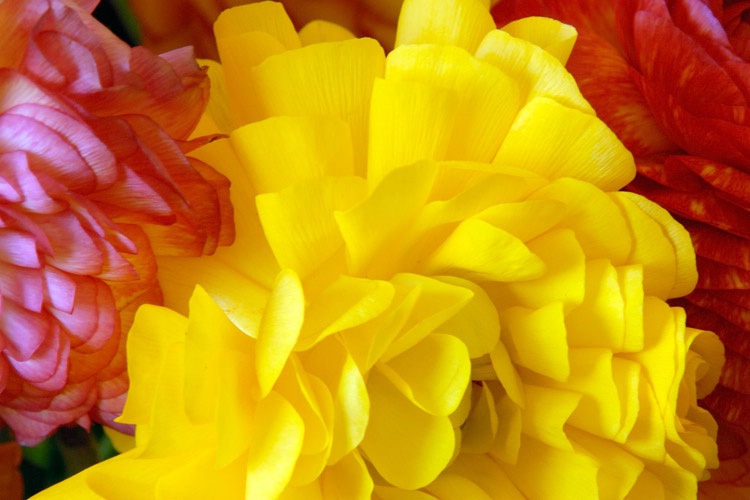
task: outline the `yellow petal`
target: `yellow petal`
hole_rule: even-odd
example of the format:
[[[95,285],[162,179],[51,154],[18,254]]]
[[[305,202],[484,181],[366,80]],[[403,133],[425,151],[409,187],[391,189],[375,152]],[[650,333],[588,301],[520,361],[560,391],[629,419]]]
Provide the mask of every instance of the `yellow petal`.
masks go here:
[[[460,223],[450,235],[424,263],[424,272],[428,274],[447,274],[475,281],[500,281],[505,282],[527,280],[541,276],[545,270],[544,263],[535,255],[516,237],[479,219],[472,218]]]
[[[464,50],[454,46],[416,45],[407,45],[397,48],[388,55],[386,62],[386,80],[390,82],[401,81],[420,82],[430,86],[453,90],[458,97],[458,107],[446,155],[448,159],[468,160],[490,162],[495,155],[520,106],[517,85],[494,66],[476,59]]]
[[[497,67],[519,84],[521,104],[525,104],[539,97],[548,97],[568,107],[580,110],[594,116],[594,110],[581,94],[573,77],[555,57],[535,44],[512,36],[504,31],[492,30],[482,41],[475,53],[476,57]]]
[[[251,428],[252,436],[249,446],[250,454],[247,462],[246,497],[253,498],[273,498],[279,495],[289,481],[302,446],[304,431],[304,422],[291,405],[279,394],[272,392],[259,403]]]
[[[622,188],[635,177],[635,166],[632,156],[606,124],[595,116],[563,105],[546,97],[538,97],[529,101],[519,112],[495,158],[494,163],[525,168],[548,178],[571,177],[589,182],[603,190],[616,190]],[[540,137],[544,138],[543,142],[538,141]]]
[[[516,364],[527,368],[541,374],[562,382],[567,380],[570,373],[570,363],[568,357],[568,349],[567,334],[562,303],[555,302],[536,310],[518,307],[512,307],[503,312],[501,319],[503,325],[502,336],[509,348],[510,355]]]
[[[506,472],[525,494],[529,498],[553,498],[557,500],[579,500],[583,498],[598,498],[598,488],[597,479],[599,466],[593,459],[574,451],[566,451],[551,447],[531,438],[524,437],[521,445],[517,467],[510,465],[506,467]]]
[[[513,21],[502,27],[502,31],[506,32],[513,36],[533,43],[552,55],[559,60],[562,65],[566,64],[577,38],[577,32],[574,27],[546,17],[529,17]]]
[[[399,167],[424,160],[446,160],[449,141],[454,129],[459,100],[457,95],[454,91],[417,82],[376,79],[372,92],[372,106],[370,112],[367,179],[376,186],[387,174]]]
[[[547,231],[560,222],[565,212],[565,206],[561,203],[553,200],[541,199],[535,200],[531,199],[513,203],[503,203],[487,208],[474,217],[489,223],[508,232],[520,240],[525,242]]]
[[[523,407],[524,401],[523,384],[513,364],[510,359],[510,356],[503,342],[498,342],[491,354],[492,365],[497,375],[499,381],[510,398],[516,405]]]
[[[587,261],[586,266],[586,289],[583,303],[571,311],[565,319],[568,330],[568,338],[570,346],[583,346],[607,348],[615,352],[621,351],[625,343],[625,299],[621,292],[618,272],[606,259]]]
[[[257,193],[264,193],[278,191],[305,179],[314,179],[325,175],[344,176],[354,174],[353,155],[349,125],[338,118],[280,116],[242,126],[231,133],[231,142]]]
[[[529,199],[554,201],[559,203],[560,226],[574,230],[577,239],[589,259],[606,258],[616,266],[626,263],[633,244],[629,234],[629,227],[619,208],[605,192],[586,182],[571,178],[560,178],[543,187],[531,195]]]
[[[218,385],[218,404],[211,407],[202,407],[204,412],[213,414],[217,436],[217,446],[216,467],[223,467],[235,460],[243,453],[247,451],[253,439],[253,424],[259,397],[258,382],[254,372],[253,351],[245,352],[228,350],[221,353],[216,375],[219,384],[202,384],[206,390]],[[186,385],[186,391],[189,395],[192,387]],[[198,413],[195,409],[199,405],[193,405],[193,412]],[[185,379],[193,381],[195,377]]]
[[[364,436],[369,419],[370,402],[365,382],[357,366],[340,341],[332,337],[317,345],[305,358],[305,366],[309,372],[314,374],[323,380],[333,395],[334,414],[333,437],[329,459],[329,464],[335,463],[359,445]]]
[[[287,50],[299,48],[300,42],[297,33],[282,4],[275,2],[262,2],[240,6],[225,10],[218,17],[214,25],[214,34],[218,40],[236,36],[249,32],[257,31],[270,34],[282,43]]]
[[[382,47],[373,39],[356,39],[345,41],[313,45],[271,56],[251,70],[252,89],[265,117],[278,116],[316,116],[340,118],[350,124],[352,137],[356,172],[363,174],[365,170],[366,147],[368,119],[373,84],[375,79],[383,75],[385,58]]]
[[[327,468],[322,477],[322,490],[323,498],[336,498],[354,500],[366,500],[372,497],[373,486],[373,481],[367,468],[359,453],[354,452],[347,455],[335,464]]]
[[[446,473],[440,476],[424,489],[437,497],[435,498],[469,498],[479,500],[493,500],[482,488],[464,476],[456,474]]]
[[[376,469],[388,482],[400,488],[411,489],[419,488],[433,481],[447,465],[453,454],[456,439],[449,418],[429,415],[412,404],[384,377],[375,369],[370,375],[368,381],[368,391],[371,397],[371,408],[370,423],[361,447]]]
[[[334,23],[323,20],[314,20],[303,27],[299,32],[299,37],[303,46],[319,43],[344,41],[350,39],[355,38],[351,32],[342,26]]]
[[[187,415],[197,424],[212,422],[216,416],[217,394],[219,390],[218,383],[221,373],[227,373],[223,364],[227,363],[227,351],[239,351],[245,356],[254,352],[254,340],[240,331],[230,321],[217,304],[202,287],[197,287],[190,300],[190,314],[185,335],[185,364],[191,368],[185,372],[186,399],[185,404]],[[241,399],[251,400],[253,394],[257,397],[257,382],[253,377],[243,378],[242,383],[229,380],[230,386],[241,385],[242,389],[235,391]],[[237,411],[236,405],[232,405],[232,411]],[[243,370],[247,374],[252,375],[252,371]]]
[[[579,448],[579,452],[586,453],[581,448],[588,450],[592,457],[598,460],[600,467],[598,479],[600,498],[632,498],[627,496],[638,479],[644,470],[644,463],[638,458],[611,441],[600,438],[574,428],[569,428],[565,430]],[[642,497],[635,496],[634,499]]]
[[[379,366],[381,371],[411,402],[432,415],[446,416],[455,411],[463,397],[469,383],[471,365],[465,345],[455,337],[449,335],[431,334],[410,349]]]
[[[316,296],[316,300],[310,303],[305,315],[305,319],[296,350],[307,350],[314,344],[334,333],[356,327],[378,316],[390,305],[394,295],[394,288],[389,282],[363,279],[346,276],[340,276],[336,281]]]
[[[124,410],[118,421],[128,423],[148,424],[151,420],[156,397],[157,387],[154,381],[158,380],[166,354],[171,349],[181,349],[188,320],[184,316],[165,308],[145,304],[139,308],[128,336],[127,350],[130,369],[130,389]],[[154,336],[155,331],[160,334]]]
[[[365,195],[366,186],[362,179],[355,177],[323,177],[294,185],[280,192],[259,195],[256,199],[259,216],[267,239],[277,260],[282,267],[292,269],[303,279],[323,266],[323,263],[335,255],[342,247],[344,242],[340,234],[334,214],[337,210],[345,210],[350,208]]]
[[[466,346],[470,358],[474,359],[489,353],[493,350],[499,338],[500,330],[499,320],[496,309],[484,290],[479,286],[471,282],[458,278],[445,276],[436,279],[444,282],[470,290],[473,294],[471,301],[464,306],[459,313],[450,318],[447,322],[440,326],[440,332],[452,335],[460,339]]]
[[[497,399],[495,412],[498,416],[498,425],[496,438],[491,447],[490,454],[496,461],[512,464],[516,464],[521,446],[522,435],[522,409],[514,402],[506,394]]]
[[[497,434],[498,424],[498,416],[496,412],[494,397],[485,383],[482,383],[482,387],[481,392],[462,428],[461,451],[469,453],[485,453],[489,450]]]
[[[524,500],[527,498],[522,494],[503,470],[499,464],[488,455],[484,454],[460,454],[447,470],[470,479],[481,488],[489,497],[494,499],[515,500]]]
[[[433,163],[424,162],[394,169],[376,188],[369,198],[348,211],[335,213],[340,232],[346,244],[348,262],[350,271],[354,275],[363,275],[373,279],[393,276],[394,268],[399,269],[399,251],[403,246],[403,241],[409,225],[428,197],[435,175],[435,167]]]
[[[673,245],[666,235],[662,226],[648,214],[644,212],[631,196],[627,196],[620,192],[609,194],[620,207],[628,222],[633,240],[633,246],[627,263],[643,265],[643,287],[645,295],[651,295],[664,299],[668,298],[677,284],[677,256]],[[688,246],[689,250],[679,251],[683,255],[687,252],[692,252],[692,246]]]
[[[691,292],[695,287],[698,278],[695,259],[695,254],[690,236],[687,230],[673,218],[669,212],[642,196],[632,193],[623,192],[619,196],[627,198],[638,206],[641,210],[655,221],[661,228],[667,238],[671,242],[676,259],[676,274],[674,284],[666,297],[671,298],[684,296]]]
[[[544,234],[527,243],[528,249],[541,260],[545,268],[544,274],[536,279],[504,283],[500,286],[490,287],[490,295],[495,302],[509,306],[514,304],[534,309],[542,307],[550,303],[561,302],[566,312],[581,303],[585,293],[585,255],[571,230],[559,229]]]
[[[522,413],[522,433],[550,446],[562,450],[573,451],[574,449],[566,433],[567,429],[565,427],[569,418],[581,400],[581,395],[574,392],[526,384],[525,386],[526,404]]]
[[[269,299],[261,321],[256,349],[256,368],[262,396],[267,395],[279,376],[297,340],[304,318],[304,295],[301,284],[297,276],[291,270],[285,270],[280,273]]]
[[[408,44],[431,44],[454,45],[465,49],[470,52],[474,51],[484,36],[495,27],[494,21],[489,13],[487,3],[475,0],[405,0],[401,10],[396,37],[396,47]]]

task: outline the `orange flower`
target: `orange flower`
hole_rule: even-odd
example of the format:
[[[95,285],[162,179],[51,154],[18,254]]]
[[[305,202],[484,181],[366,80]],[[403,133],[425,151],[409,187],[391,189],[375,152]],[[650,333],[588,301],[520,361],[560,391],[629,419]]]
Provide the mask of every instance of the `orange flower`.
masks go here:
[[[22,456],[20,446],[14,442],[0,443],[0,490],[3,494],[3,499],[8,500],[19,500],[23,498],[23,483],[21,475],[18,469]]]
[[[96,2],[18,0],[0,3],[0,97],[0,385],[0,419],[10,426],[20,444],[35,444],[60,426],[74,422],[86,427],[92,419],[112,425],[121,410],[127,386],[123,336],[138,305],[162,300],[156,276],[155,254],[198,256],[232,240],[232,225],[226,180],[206,165],[184,155],[207,140],[187,140],[203,110],[208,95],[208,80],[187,49],[157,57],[143,49],[131,49],[89,16]]]
[[[540,0],[527,2],[508,0],[493,10],[498,24],[529,15],[546,15],[574,25],[580,34],[568,65],[583,93],[603,119],[636,156],[639,175],[629,188],[650,198],[674,213],[690,231],[696,250],[700,278],[696,292],[675,303],[687,309],[689,326],[717,331],[727,347],[727,362],[718,388],[703,401],[721,423],[719,435],[721,469],[702,488],[707,495],[737,495],[739,490],[721,489],[750,484],[750,394],[746,388],[750,379],[750,224],[750,30],[750,1],[654,0],[586,1]],[[748,495],[750,487],[744,486],[742,493]]]

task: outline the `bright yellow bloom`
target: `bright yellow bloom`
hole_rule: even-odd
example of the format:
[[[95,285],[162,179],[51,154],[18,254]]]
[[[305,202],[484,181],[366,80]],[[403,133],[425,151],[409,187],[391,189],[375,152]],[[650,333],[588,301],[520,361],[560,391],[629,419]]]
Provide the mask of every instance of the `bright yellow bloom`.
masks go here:
[[[659,207],[635,194],[616,192],[636,174],[631,156],[584,100],[563,65],[576,33],[547,19],[529,19],[496,31],[486,3],[478,0],[406,0],[394,50],[386,56],[375,40],[351,38],[341,27],[316,22],[297,33],[278,3],[261,3],[226,11],[215,25],[222,65],[211,65],[214,97],[199,133],[222,131],[231,135],[196,152],[232,180],[238,241],[209,259],[168,258],[159,263],[168,305],[186,313],[189,293],[189,316],[153,306],[141,308],[129,337],[131,389],[122,420],[137,424],[136,448],[77,476],[40,497],[201,498],[689,498],[708,467],[716,467],[715,422],[695,402],[715,385],[723,358],[722,346],[712,333],[685,328],[684,312],[664,301],[690,292],[696,281],[694,256],[687,232]]]

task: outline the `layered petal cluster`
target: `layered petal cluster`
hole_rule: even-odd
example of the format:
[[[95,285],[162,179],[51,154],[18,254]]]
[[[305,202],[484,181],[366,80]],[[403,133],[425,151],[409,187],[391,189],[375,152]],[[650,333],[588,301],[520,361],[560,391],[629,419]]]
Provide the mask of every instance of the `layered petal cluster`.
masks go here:
[[[231,240],[233,230],[227,180],[208,166],[184,155],[207,140],[187,141],[206,104],[209,83],[204,70],[197,66],[189,52],[179,51],[158,57],[142,49],[131,49],[89,16],[96,2],[20,0],[0,3],[0,37],[3,49],[0,58],[0,320],[0,420],[11,427],[19,443],[32,444],[52,433],[58,426],[71,423],[87,426],[91,418],[110,424],[122,409],[127,388],[123,328],[126,332],[138,304],[161,301],[154,254],[200,256]]]
[[[563,64],[576,33],[552,20],[530,19],[496,31],[486,2],[475,0],[407,0],[401,13],[395,49],[387,55],[375,40],[352,38],[328,23],[311,23],[297,33],[279,3],[265,2],[227,10],[217,21],[216,32],[222,63],[211,66],[214,94],[200,130],[228,132],[229,141],[216,141],[194,152],[232,179],[238,241],[207,259],[159,258],[159,271],[168,307],[142,306],[127,342],[132,385],[122,420],[136,425],[136,448],[92,468],[40,496],[192,498],[690,498],[707,469],[717,464],[714,420],[695,403],[715,385],[723,360],[723,347],[713,333],[685,327],[684,312],[664,301],[688,293],[696,282],[695,259],[687,232],[659,206],[636,194],[617,191],[636,175],[632,156],[584,100]]]
[[[568,65],[587,99],[635,155],[639,175],[629,189],[658,202],[686,225],[696,249],[699,280],[696,291],[676,303],[686,308],[689,325],[716,331],[727,347],[727,363],[718,388],[703,402],[721,422],[720,455],[724,463],[713,483],[733,483],[746,488],[744,495],[750,495],[750,394],[747,383],[750,372],[750,320],[750,177],[750,16],[750,2],[683,0],[668,2],[661,0],[590,1],[542,0],[534,2],[504,2],[494,10],[499,24],[528,15],[549,15],[574,25],[581,33]]]

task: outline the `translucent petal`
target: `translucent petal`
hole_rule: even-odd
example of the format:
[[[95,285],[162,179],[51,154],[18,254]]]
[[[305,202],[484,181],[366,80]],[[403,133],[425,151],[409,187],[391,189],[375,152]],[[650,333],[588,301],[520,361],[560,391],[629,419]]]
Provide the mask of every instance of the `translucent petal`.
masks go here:
[[[371,400],[370,424],[361,446],[369,459],[377,470],[388,482],[400,488],[411,489],[419,488],[431,482],[445,468],[452,457],[455,444],[454,434],[449,418],[429,415],[413,405],[384,377],[376,369],[370,374],[367,385]]]
[[[405,0],[399,18],[395,47],[410,44],[429,44],[452,45],[463,48],[472,53],[486,34],[496,28],[486,3],[476,0],[440,0],[428,2],[417,0]]]
[[[387,174],[398,167],[424,160],[443,160],[447,158],[448,145],[454,129],[459,102],[457,94],[451,90],[411,81],[394,81],[377,79],[372,90],[372,103],[370,112],[367,179],[376,186]]]
[[[565,322],[562,303],[555,302],[536,310],[518,307],[513,307],[504,311],[501,320],[503,326],[502,337],[508,346],[511,357],[514,363],[556,380],[563,382],[567,380],[571,369],[568,357],[569,352]]]
[[[462,49],[452,46],[424,45],[406,45],[396,49],[389,54],[386,61],[386,81],[412,81],[455,91],[458,97],[458,108],[446,158],[490,162],[494,157],[520,106],[517,87],[514,82],[492,65],[478,60]]]
[[[249,124],[234,130],[230,136],[233,148],[248,174],[257,193],[264,193],[278,191],[304,179],[312,179],[326,175],[341,176],[354,175],[353,155],[349,125],[338,118],[280,116]]]
[[[547,17],[528,17],[513,21],[502,27],[503,31],[513,36],[533,43],[552,55],[565,66],[577,38],[577,32],[574,27]]]
[[[537,278],[545,272],[544,263],[518,239],[509,233],[478,219],[471,218],[463,221],[424,263],[424,272],[428,274],[448,274],[475,281],[519,281]]]
[[[304,318],[305,300],[301,284],[297,276],[291,270],[285,270],[280,273],[274,288],[270,296],[263,315],[258,333],[256,349],[256,363],[257,375],[261,391],[261,396],[265,397],[269,392],[279,376],[295,344],[300,332]]]
[[[547,97],[538,97],[529,101],[521,110],[494,159],[494,163],[528,169],[548,178],[571,177],[589,182],[604,190],[616,190],[622,188],[635,177],[635,166],[632,156],[607,126],[595,116],[563,105]],[[540,137],[544,138],[543,142],[538,141]]]
[[[350,123],[356,171],[363,175],[367,148],[367,130],[371,96],[375,80],[383,75],[385,58],[382,47],[373,39],[356,39],[346,41],[312,45],[270,57],[251,70],[251,80],[256,99],[261,103],[264,117],[279,116],[313,116],[336,117]]]
[[[455,411],[463,397],[469,383],[471,365],[465,345],[457,338],[449,335],[431,334],[410,349],[379,366],[381,373],[386,376],[397,389],[414,404],[432,415],[446,416]]]
[[[573,77],[555,57],[536,45],[499,30],[495,30],[488,33],[475,52],[476,57],[497,67],[519,84],[521,104],[526,103],[538,97],[547,97],[571,108],[593,115],[594,111],[581,94]]]
[[[281,267],[293,269],[303,279],[319,268],[341,248],[343,243],[334,213],[339,210],[347,210],[365,196],[366,184],[358,177],[323,177],[294,185],[280,192],[259,195],[256,199],[259,216],[267,239]]]
[[[345,241],[350,272],[354,275],[364,275],[372,279],[392,276],[399,263],[399,251],[403,245],[404,234],[411,220],[422,207],[430,191],[435,175],[435,165],[425,162],[399,168],[393,171],[380,183],[366,200],[348,211],[335,213],[341,235]]]
[[[252,498],[272,498],[278,496],[289,481],[302,446],[305,424],[290,403],[277,393],[272,392],[259,403],[251,428],[252,438],[249,445],[250,455],[247,462],[246,495]]]

